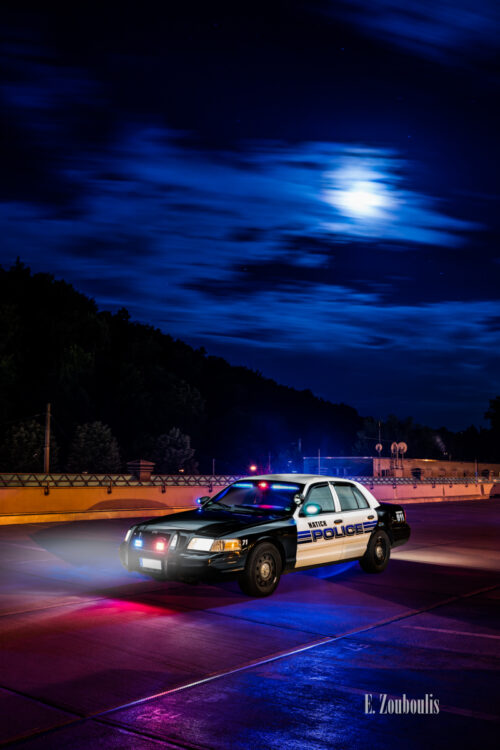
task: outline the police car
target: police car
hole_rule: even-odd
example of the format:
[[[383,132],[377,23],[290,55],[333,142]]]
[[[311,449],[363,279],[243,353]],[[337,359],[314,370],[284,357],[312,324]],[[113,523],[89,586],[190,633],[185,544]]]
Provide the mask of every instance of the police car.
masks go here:
[[[233,483],[214,496],[199,498],[197,508],[140,523],[130,528],[120,548],[120,560],[127,570],[140,572],[157,579],[196,582],[202,580],[237,578],[244,593],[258,597],[267,596],[275,590],[283,573],[358,559],[363,570],[369,573],[381,573],[388,564],[391,549],[408,541],[410,533],[404,509],[398,505],[379,503],[365,487],[357,482],[329,476],[283,474],[247,477]]]

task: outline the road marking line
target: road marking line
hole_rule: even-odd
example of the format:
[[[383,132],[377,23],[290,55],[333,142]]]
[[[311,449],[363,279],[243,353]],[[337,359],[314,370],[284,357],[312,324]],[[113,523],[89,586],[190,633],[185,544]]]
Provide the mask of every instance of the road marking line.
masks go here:
[[[352,637],[368,631],[394,623],[437,608],[460,599],[472,597],[499,588],[497,584],[460,595],[456,595],[417,611],[412,611],[378,623],[334,637],[327,637],[290,651],[285,651],[263,659],[251,662],[231,670],[225,672],[213,674],[199,680],[154,694],[104,711],[86,715],[68,707],[63,707],[45,698],[39,698],[1,684],[0,687],[9,692],[22,696],[42,705],[47,706],[74,716],[74,720],[64,724],[63,727],[74,726],[90,721],[112,725],[130,733],[140,736],[147,736],[165,743],[187,748],[195,746],[180,741],[162,737],[151,732],[126,725],[109,715],[146,702],[227,676],[297,654],[325,644]],[[488,720],[498,721],[498,717],[478,713],[454,707],[442,706],[442,710],[451,713],[455,713]],[[58,726],[32,732],[29,738],[51,734],[61,727]],[[27,736],[8,741],[14,745],[26,741]],[[352,692],[362,692],[355,688],[348,688]]]
[[[423,626],[413,625],[408,625],[406,626],[402,626],[406,629],[413,629],[429,631],[438,632],[449,634],[459,635],[466,636],[474,636],[486,638],[496,639],[500,640],[500,635],[487,634],[483,633],[464,631],[449,629],[429,627]]]
[[[290,650],[279,652],[271,656],[249,662],[229,670],[222,672],[214,673],[189,683],[170,688],[150,696],[145,697],[95,714],[90,714],[89,718],[96,719],[111,713],[127,709],[134,706],[171,694],[207,683],[220,678],[233,675],[242,671],[256,667],[309,650],[318,646],[329,643],[345,636],[339,636],[337,637],[325,637],[303,646]]]
[[[414,610],[383,621],[336,636],[326,637],[306,645],[256,660],[226,671],[215,673],[189,683],[165,690],[95,714],[90,714],[90,718],[96,719],[120,711],[172,694],[191,688],[250,669],[257,667],[307,651],[317,647],[332,643],[344,639],[357,636],[366,632],[410,618],[456,601],[460,599],[469,598],[498,588],[498,584],[484,587],[465,594],[452,596],[444,600],[419,610]]]

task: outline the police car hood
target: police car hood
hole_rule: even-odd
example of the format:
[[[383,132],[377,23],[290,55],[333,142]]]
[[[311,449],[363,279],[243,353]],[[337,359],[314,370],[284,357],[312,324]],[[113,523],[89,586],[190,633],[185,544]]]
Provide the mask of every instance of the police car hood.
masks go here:
[[[237,533],[250,527],[263,525],[281,519],[285,520],[285,514],[263,514],[256,511],[246,512],[227,511],[223,510],[198,509],[191,511],[174,514],[149,521],[139,526],[141,530],[170,531],[181,531],[216,537]]]

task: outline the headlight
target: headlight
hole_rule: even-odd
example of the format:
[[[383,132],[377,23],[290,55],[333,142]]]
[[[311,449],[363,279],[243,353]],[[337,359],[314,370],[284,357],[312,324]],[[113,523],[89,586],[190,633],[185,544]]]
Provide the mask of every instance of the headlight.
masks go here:
[[[213,543],[216,541],[212,538],[200,537],[193,537],[188,544],[188,549],[196,550],[201,551],[210,551]]]
[[[128,542],[135,528],[136,527],[131,527],[126,533],[125,538],[125,542]]]
[[[193,537],[188,544],[188,549],[203,551],[219,552],[228,551],[237,551],[241,550],[241,541],[238,539],[221,539],[217,540],[212,538],[198,537]]]

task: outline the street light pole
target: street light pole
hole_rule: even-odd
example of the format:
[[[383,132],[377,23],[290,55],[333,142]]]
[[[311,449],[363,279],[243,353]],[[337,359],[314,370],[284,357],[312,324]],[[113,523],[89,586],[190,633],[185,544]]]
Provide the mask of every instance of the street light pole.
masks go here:
[[[51,419],[51,405],[49,402],[47,405],[45,425],[45,431],[44,454],[44,473],[49,475],[50,471],[50,441]]]

